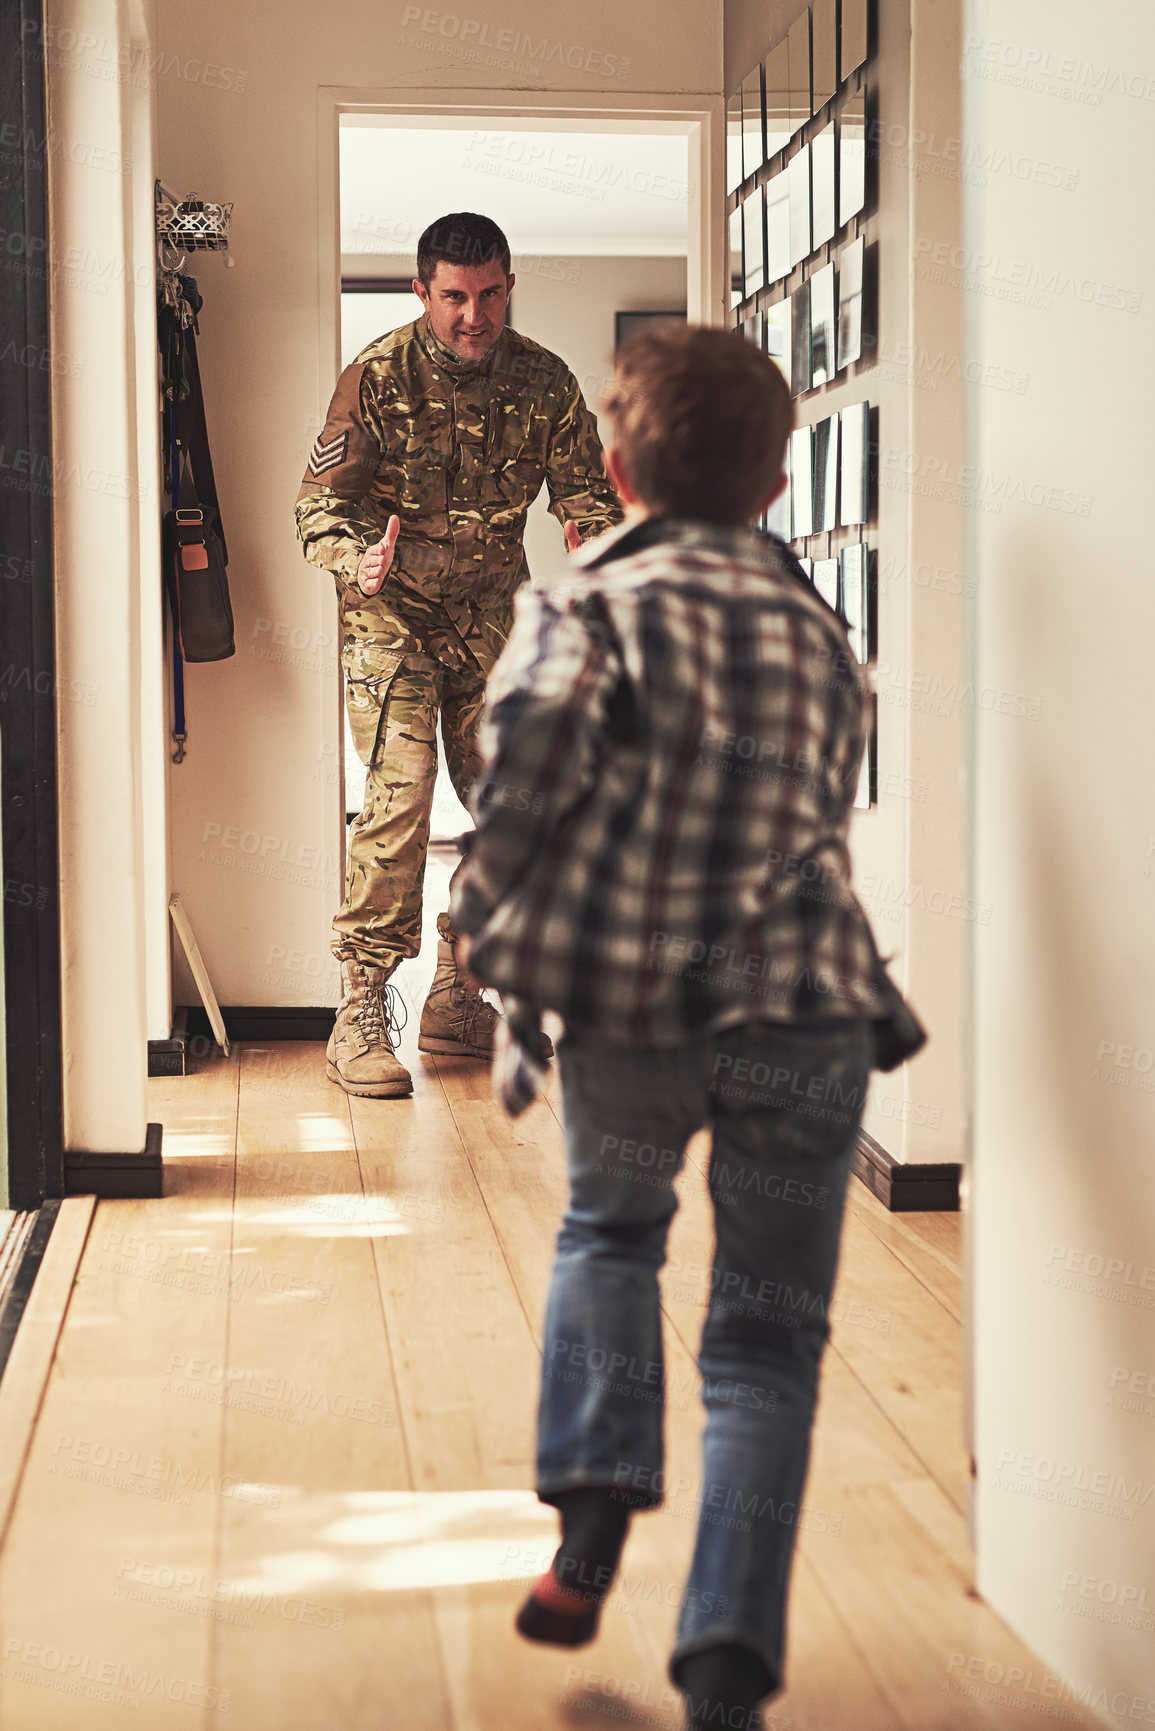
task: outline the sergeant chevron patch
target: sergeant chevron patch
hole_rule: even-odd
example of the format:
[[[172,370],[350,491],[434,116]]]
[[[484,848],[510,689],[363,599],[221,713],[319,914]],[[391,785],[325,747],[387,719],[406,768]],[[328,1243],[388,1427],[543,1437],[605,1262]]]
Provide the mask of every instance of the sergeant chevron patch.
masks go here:
[[[310,473],[315,477],[343,463],[346,457],[350,430],[347,428],[325,443],[320,436],[315,440],[310,456],[308,466]]]

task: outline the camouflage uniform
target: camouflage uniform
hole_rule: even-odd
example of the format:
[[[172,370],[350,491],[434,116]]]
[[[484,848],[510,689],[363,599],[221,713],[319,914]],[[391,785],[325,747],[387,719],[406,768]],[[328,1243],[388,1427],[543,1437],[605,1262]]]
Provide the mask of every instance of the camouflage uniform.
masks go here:
[[[339,594],[348,713],[354,744],[368,770],[365,805],[350,832],[345,902],[334,923],[334,954],[388,970],[419,950],[422,888],[435,774],[438,710],[451,780],[463,800],[478,769],[476,734],[487,676],[509,635],[514,592],[528,575],[523,546],[526,511],[545,481],[555,517],[576,524],[584,541],[619,521],[622,513],[606,474],[596,426],[573,376],[558,357],[506,326],[483,361],[462,361],[435,339],[426,316],[370,344],[341,375],[296,502],[297,527],[307,558],[333,573]],[[394,560],[378,594],[367,598],[355,584],[364,551],[381,538],[392,513],[401,519]]]

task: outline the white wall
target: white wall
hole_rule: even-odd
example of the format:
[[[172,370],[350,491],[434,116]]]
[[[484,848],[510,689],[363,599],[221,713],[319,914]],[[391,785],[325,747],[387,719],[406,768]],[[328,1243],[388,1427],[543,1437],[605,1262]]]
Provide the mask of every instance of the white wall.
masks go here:
[[[1155,1194],[1150,1167],[1155,1135],[1155,799],[1151,654],[1155,606],[1143,512],[1150,496],[1155,363],[1152,318],[1155,242],[1144,193],[1155,119],[1155,16],[1149,7],[1088,8],[1071,0],[967,0],[964,70],[967,144],[987,166],[968,188],[966,251],[944,267],[965,272],[969,354],[977,365],[1012,358],[1031,378],[1023,395],[971,390],[969,459],[978,485],[1002,507],[971,514],[976,682],[1039,703],[1037,718],[1009,727],[981,709],[976,716],[974,893],[996,912],[976,933],[974,1197],[977,1537],[980,1588],[1053,1670],[1070,1680],[1112,1724],[1155,1723]]]
[[[148,21],[145,7],[126,0],[49,0],[46,23],[60,51],[48,57],[49,136],[62,145],[51,152],[49,185],[52,253],[51,337],[55,360],[53,412],[62,934],[65,1147],[73,1150],[134,1152],[144,1148],[147,1023],[146,908],[160,911],[153,975],[164,993],[164,822],[159,737],[161,687],[154,312],[151,105],[146,87],[109,74],[147,59]],[[153,858],[146,870],[146,830]]]

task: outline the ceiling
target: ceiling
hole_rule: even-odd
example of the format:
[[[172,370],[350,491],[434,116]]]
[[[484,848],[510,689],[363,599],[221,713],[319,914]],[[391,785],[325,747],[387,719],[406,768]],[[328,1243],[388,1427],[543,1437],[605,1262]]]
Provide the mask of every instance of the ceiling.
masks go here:
[[[514,255],[686,256],[688,140],[684,133],[577,130],[570,121],[565,131],[497,129],[488,124],[409,129],[368,118],[341,126],[341,254],[413,257],[420,232],[439,215],[464,208],[490,215],[506,232]]]

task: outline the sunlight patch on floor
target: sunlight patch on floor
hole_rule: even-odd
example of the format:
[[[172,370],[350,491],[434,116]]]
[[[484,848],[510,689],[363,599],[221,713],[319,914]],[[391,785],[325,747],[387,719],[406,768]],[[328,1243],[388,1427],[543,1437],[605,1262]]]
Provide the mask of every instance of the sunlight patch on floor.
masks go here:
[[[364,1492],[289,1500],[276,1511],[270,1510],[251,1536],[258,1549],[248,1572],[230,1577],[227,1586],[237,1594],[301,1592],[395,1592],[533,1579],[547,1567],[557,1547],[558,1525],[556,1511],[540,1503],[533,1491],[472,1490],[444,1492]]]
[[[222,1121],[220,1129],[194,1128],[166,1126],[164,1131],[163,1152],[165,1160],[199,1158],[232,1158],[235,1142],[235,1123]]]
[[[279,1197],[270,1204],[238,1200],[235,1217],[239,1231],[265,1227],[302,1236],[355,1237],[386,1237],[408,1233],[410,1228],[402,1216],[401,1204],[390,1197],[354,1192],[334,1192],[320,1195]]]

